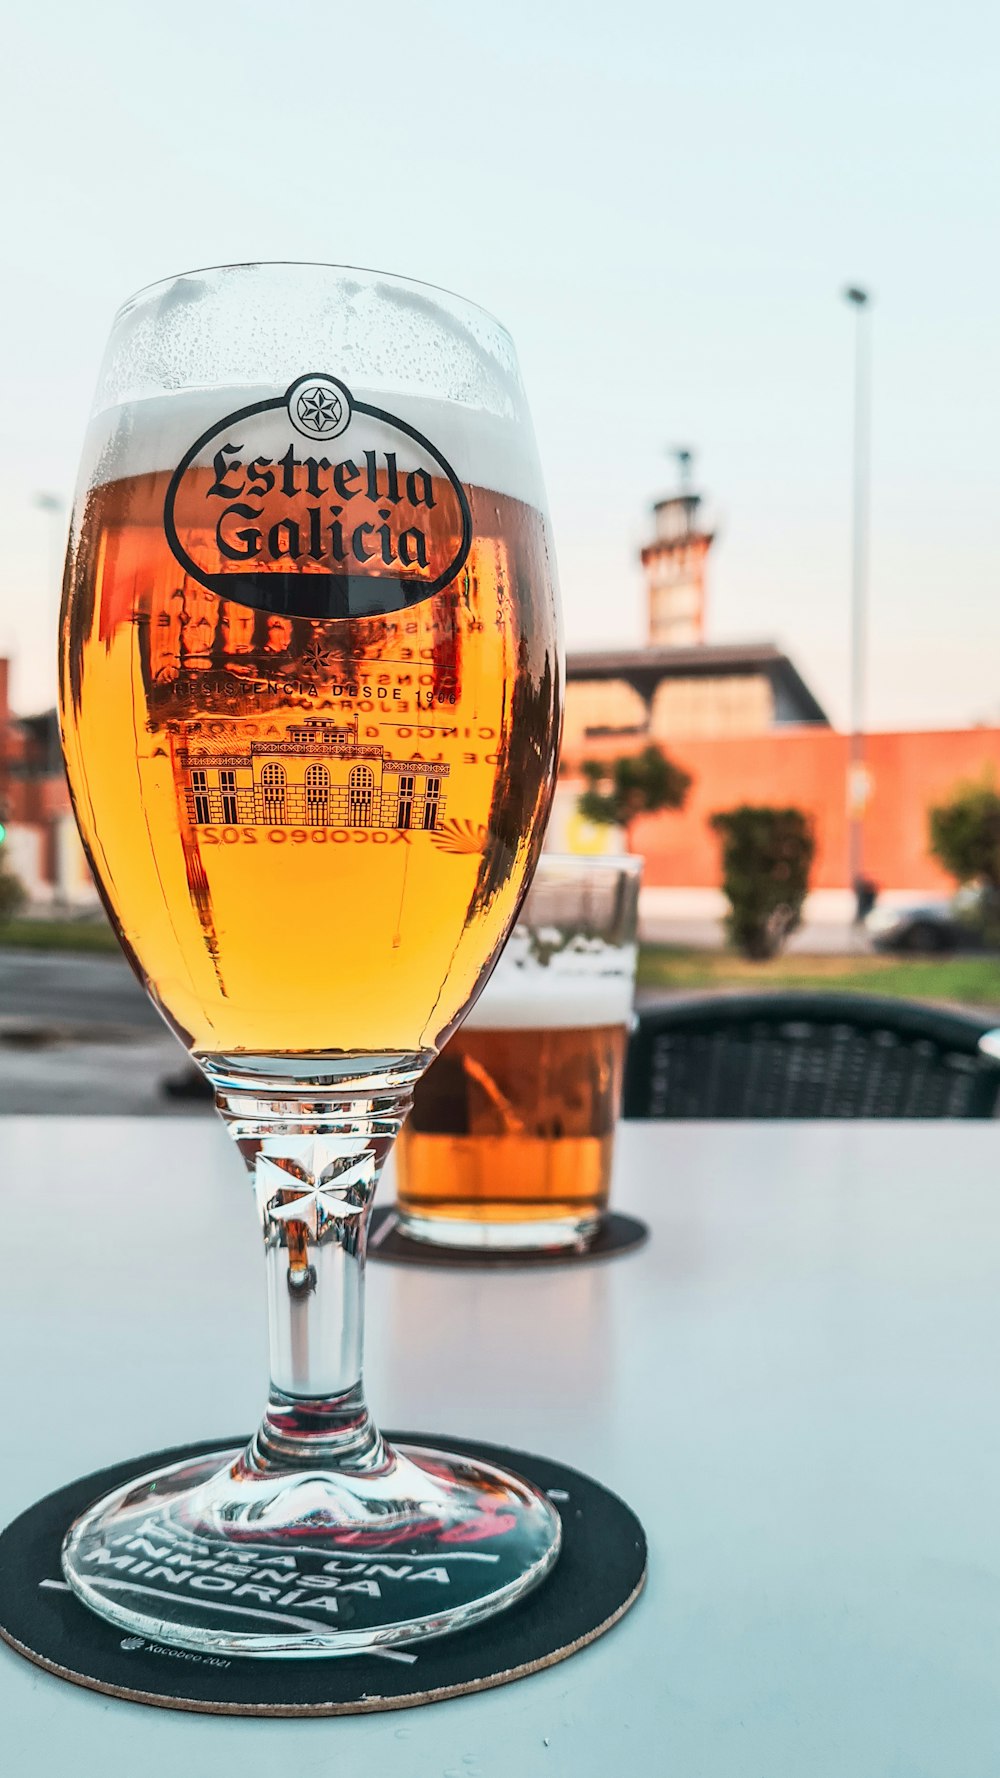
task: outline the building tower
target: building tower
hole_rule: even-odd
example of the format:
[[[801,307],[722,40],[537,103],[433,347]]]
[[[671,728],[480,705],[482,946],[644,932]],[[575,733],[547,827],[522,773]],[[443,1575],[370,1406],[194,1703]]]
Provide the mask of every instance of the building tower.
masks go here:
[[[702,644],[705,639],[705,591],[707,557],[715,534],[703,528],[698,516],[702,497],[690,490],[691,452],[679,449],[676,454],[680,468],[681,492],[658,501],[654,507],[654,539],[641,550],[641,560],[645,573],[648,603],[648,642],[652,646],[681,647]]]

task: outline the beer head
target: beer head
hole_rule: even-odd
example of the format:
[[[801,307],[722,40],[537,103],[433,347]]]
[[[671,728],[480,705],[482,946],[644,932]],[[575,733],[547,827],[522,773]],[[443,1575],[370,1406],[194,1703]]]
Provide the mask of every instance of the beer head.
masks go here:
[[[466,484],[508,496],[545,510],[540,470],[533,446],[526,453],[522,434],[513,415],[474,405],[458,406],[426,395],[385,391],[363,384],[350,387],[355,400],[350,427],[328,439],[290,427],[283,400],[295,379],[287,383],[186,389],[96,405],[89,426],[79,473],[81,490],[130,476],[172,471],[197,440],[206,439],[192,458],[192,465],[210,469],[220,445],[213,433],[231,415],[270,401],[282,404],[243,423],[247,433],[252,425],[253,448],[239,459],[248,464],[261,454],[279,460],[293,442],[303,458],[327,456],[332,467],[348,458],[363,461],[366,448],[382,454],[387,427],[357,408],[377,407],[398,417],[413,432],[431,441]],[[425,466],[418,443],[409,436],[395,440],[398,472],[404,474]],[[361,477],[349,494],[356,499],[364,484]],[[335,354],[331,354],[333,376],[339,369]]]
[[[515,929],[488,983],[465,1021],[469,1027],[487,1030],[589,1029],[630,1023],[637,956],[638,893],[642,867],[642,859],[542,854]]]
[[[465,1029],[500,1030],[584,1029],[628,1024],[632,1016],[633,990],[632,973],[617,975],[557,973],[550,978],[547,971],[506,967],[503,958],[464,1023]]]

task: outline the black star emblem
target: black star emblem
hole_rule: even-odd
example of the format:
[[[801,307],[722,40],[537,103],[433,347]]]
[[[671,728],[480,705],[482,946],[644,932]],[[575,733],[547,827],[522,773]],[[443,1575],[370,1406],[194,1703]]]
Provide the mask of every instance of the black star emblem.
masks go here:
[[[300,419],[318,433],[324,433],[332,430],[340,420],[342,411],[340,400],[334,392],[320,387],[314,387],[303,392],[297,401],[297,411]]]
[[[324,669],[332,658],[329,650],[324,649],[319,641],[314,640],[309,644],[304,653],[304,658],[317,670]]]

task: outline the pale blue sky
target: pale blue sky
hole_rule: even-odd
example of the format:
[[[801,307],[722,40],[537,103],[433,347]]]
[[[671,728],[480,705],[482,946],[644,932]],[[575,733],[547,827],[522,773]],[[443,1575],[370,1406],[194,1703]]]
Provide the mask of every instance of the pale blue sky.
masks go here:
[[[848,280],[876,291],[871,721],[884,728],[1000,719],[1000,302],[1000,11],[988,0],[975,4],[705,0],[699,5],[551,0],[387,0],[355,7],[332,1],[6,3],[4,84],[0,472],[0,647],[17,653],[16,701],[29,710],[52,696],[55,623],[38,489],[69,495],[99,358],[113,309],[144,282],[196,265],[257,257],[338,260],[389,269],[453,287],[501,315],[518,342],[547,480],[571,644],[620,644],[644,636],[637,553],[653,497],[671,482],[666,446],[690,443],[721,528],[710,587],[710,637],[778,640],[837,719],[845,718],[851,317],[837,296]]]

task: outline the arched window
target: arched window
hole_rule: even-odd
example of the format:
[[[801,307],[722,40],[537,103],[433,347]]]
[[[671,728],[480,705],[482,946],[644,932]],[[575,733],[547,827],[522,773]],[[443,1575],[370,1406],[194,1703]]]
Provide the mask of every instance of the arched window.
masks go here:
[[[329,807],[330,785],[329,773],[325,765],[318,763],[312,763],[306,769],[305,780],[306,820],[309,825],[324,826],[329,825]]]
[[[269,762],[263,766],[261,773],[261,785],[264,822],[268,825],[280,825],[286,823],[286,775],[284,767],[279,763]]]
[[[372,826],[374,787],[374,773],[368,766],[355,766],[350,772],[348,781],[349,803],[349,824],[355,826]]]

